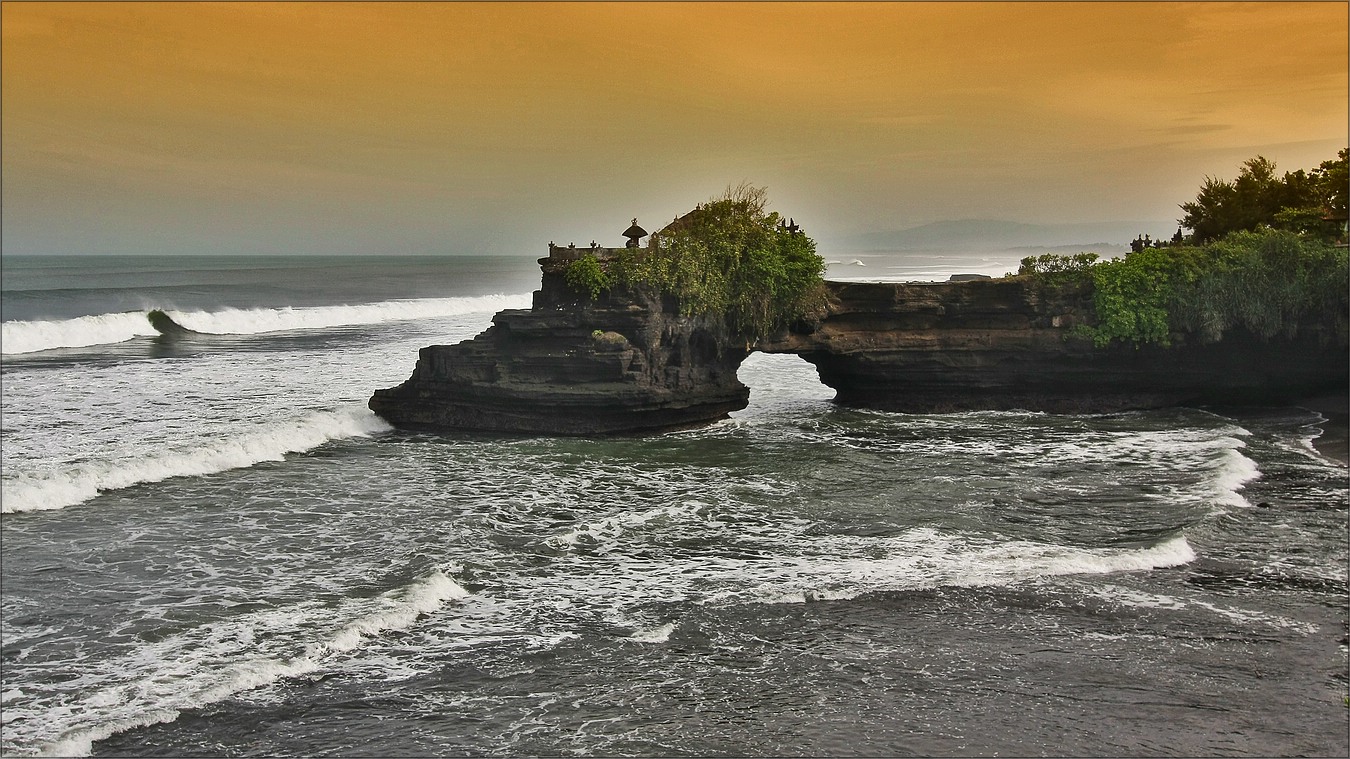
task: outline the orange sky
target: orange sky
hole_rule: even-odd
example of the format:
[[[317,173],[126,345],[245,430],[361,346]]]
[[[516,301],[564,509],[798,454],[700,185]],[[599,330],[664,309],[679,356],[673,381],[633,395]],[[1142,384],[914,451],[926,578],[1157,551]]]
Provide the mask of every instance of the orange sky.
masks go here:
[[[536,252],[550,240],[613,243],[633,215],[653,227],[742,179],[767,186],[773,206],[805,224],[824,250],[852,234],[966,217],[1038,222],[1159,220],[1166,234],[1206,174],[1232,179],[1241,160],[1262,153],[1285,169],[1311,168],[1347,143],[1347,3],[47,3],[3,3],[4,252],[81,252]]]

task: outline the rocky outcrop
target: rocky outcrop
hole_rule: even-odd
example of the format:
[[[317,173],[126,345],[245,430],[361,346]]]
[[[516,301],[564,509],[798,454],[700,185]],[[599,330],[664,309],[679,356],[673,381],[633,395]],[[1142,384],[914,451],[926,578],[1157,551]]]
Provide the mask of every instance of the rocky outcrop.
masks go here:
[[[1016,408],[1060,412],[1099,412],[1178,405],[1256,404],[1288,402],[1324,390],[1346,387],[1350,357],[1345,346],[1310,328],[1293,340],[1264,341],[1242,332],[1230,332],[1220,343],[1202,344],[1185,334],[1175,334],[1172,347],[1113,345],[1101,349],[1073,328],[1094,320],[1090,289],[1046,289],[1021,277],[944,283],[831,283],[832,303],[828,316],[808,332],[780,335],[760,343],[759,350],[800,354],[817,367],[821,381],[836,390],[838,403],[871,408],[918,412]]]
[[[1350,379],[1350,356],[1344,344],[1309,329],[1293,340],[1264,341],[1243,333],[1229,333],[1220,343],[1202,344],[1186,335],[1173,335],[1173,347],[1096,346],[1073,328],[1093,322],[1090,291],[1046,288],[1022,278],[926,283],[829,283],[830,307],[820,319],[747,346],[715,318],[680,316],[675,303],[648,292],[610,291],[593,300],[580,298],[563,281],[567,262],[590,251],[602,259],[618,251],[552,249],[531,309],[499,312],[487,332],[461,344],[424,347],[412,376],[398,387],[376,391],[368,405],[395,426],[574,435],[617,433],[698,426],[746,406],[749,390],[737,380],[736,369],[751,350],[799,354],[817,367],[821,381],[837,391],[836,401],[846,405],[915,412],[1016,408],[1060,412],[1101,412],[1176,405],[1285,403],[1326,391],[1343,391]]]
[[[394,388],[374,392],[369,408],[398,427],[481,430],[571,435],[603,434],[698,426],[721,418],[747,405],[749,392],[735,374],[748,349],[744,342],[733,339],[716,319],[679,316],[676,304],[653,294],[623,290],[604,293],[595,301],[580,299],[564,282],[563,273],[573,254],[559,248],[542,261],[543,281],[530,309],[498,312],[487,332],[457,345],[434,345],[422,349],[411,379]],[[599,248],[601,258],[614,252]]]

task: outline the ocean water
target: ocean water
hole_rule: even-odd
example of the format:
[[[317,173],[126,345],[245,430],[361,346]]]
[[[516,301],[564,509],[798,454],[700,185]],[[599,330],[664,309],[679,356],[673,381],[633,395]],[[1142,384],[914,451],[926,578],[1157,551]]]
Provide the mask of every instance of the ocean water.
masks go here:
[[[1021,258],[1033,252],[1010,250],[966,254],[935,251],[874,252],[839,254],[827,258],[826,277],[834,281],[858,282],[944,281],[954,274],[981,274],[992,277],[999,277],[1018,271]]]
[[[753,354],[739,372],[752,391],[750,407],[704,429],[613,440],[414,433],[393,430],[364,408],[371,391],[406,379],[422,346],[474,337],[497,309],[527,307],[539,277],[534,258],[3,258],[3,603],[0,748],[7,755],[181,756],[730,755],[1346,755],[1347,747],[1347,472],[1312,449],[1321,416],[1299,408],[1165,410],[1097,416],[1062,416],[1023,412],[910,415],[837,408],[804,360]],[[149,324],[150,308],[199,334],[167,338]]]

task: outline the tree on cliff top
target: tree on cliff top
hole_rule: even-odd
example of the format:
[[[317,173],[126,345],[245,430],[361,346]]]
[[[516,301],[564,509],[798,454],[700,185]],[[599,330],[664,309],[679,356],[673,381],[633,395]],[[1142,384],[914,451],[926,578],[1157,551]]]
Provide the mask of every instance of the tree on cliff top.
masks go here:
[[[1273,162],[1261,156],[1244,161],[1236,180],[1228,182],[1207,176],[1195,201],[1181,204],[1184,215],[1178,223],[1193,231],[1193,241],[1201,244],[1217,240],[1232,232],[1252,231],[1263,225],[1332,241],[1344,231],[1341,225],[1346,216],[1347,174],[1347,149],[1341,149],[1336,159],[1324,161],[1316,168],[1308,172],[1301,170],[1278,176]]]
[[[795,228],[787,227],[777,212],[766,212],[767,190],[743,183],[710,200],[655,234],[647,250],[626,250],[613,271],[619,281],[632,285],[645,285],[675,296],[684,315],[725,315],[728,328],[749,339],[757,338],[817,311],[824,305],[824,260],[816,253],[814,240]]]
[[[1310,172],[1300,170],[1277,176],[1275,163],[1260,156],[1245,161],[1234,183],[1207,177],[1195,201],[1180,206],[1187,213],[1180,223],[1193,230],[1192,243],[1145,249],[1115,260],[1097,261],[1089,254],[1067,257],[1051,255],[1024,259],[1018,273],[1046,286],[1091,286],[1096,325],[1079,330],[1101,346],[1114,342],[1169,345],[1174,333],[1188,334],[1202,342],[1220,341],[1226,332],[1239,328],[1260,339],[1293,338],[1303,329],[1314,329],[1322,340],[1350,341],[1350,313],[1347,302],[1347,248],[1332,243],[1343,238],[1347,213],[1347,149],[1342,149],[1335,160],[1324,161]]]
[[[1114,342],[1170,346],[1173,333],[1188,334],[1202,343],[1220,341],[1228,331],[1240,328],[1259,339],[1294,338],[1301,330],[1312,329],[1322,339],[1344,345],[1350,338],[1350,306],[1346,286],[1350,264],[1345,247],[1337,247],[1314,236],[1263,227],[1255,232],[1232,232],[1219,241],[1201,246],[1186,245],[1147,249],[1121,258],[1098,262],[1092,253],[1069,257],[1051,255],[1024,259],[1018,274],[1046,287],[1091,286],[1095,325],[1078,329],[1101,347]]]

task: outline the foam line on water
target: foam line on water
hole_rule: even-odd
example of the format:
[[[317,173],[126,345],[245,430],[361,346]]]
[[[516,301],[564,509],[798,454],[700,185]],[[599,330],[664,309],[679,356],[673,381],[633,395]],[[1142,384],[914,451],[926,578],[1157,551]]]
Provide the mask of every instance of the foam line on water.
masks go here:
[[[227,308],[216,311],[161,310],[183,328],[207,334],[255,334],[279,331],[313,329],[495,312],[502,309],[529,308],[532,296],[528,293],[404,300],[340,306],[261,308],[247,309]],[[8,321],[1,324],[0,347],[4,355],[16,355],[55,349],[114,344],[159,333],[150,323],[148,310],[101,314],[62,320]]]
[[[286,454],[307,451],[331,441],[358,436],[366,436],[391,429],[387,423],[363,407],[316,412],[295,421],[263,425],[254,431],[185,451],[168,452],[127,460],[112,459],[66,466],[55,472],[33,475],[19,473],[5,477],[0,495],[0,513],[6,514],[63,508],[92,499],[102,492],[183,476],[201,475],[252,466],[261,462],[282,460]]]
[[[409,629],[419,617],[437,612],[448,603],[462,600],[471,595],[439,568],[407,585],[371,599],[349,599],[334,609],[309,602],[287,610],[271,610],[212,624],[141,647],[121,662],[109,662],[98,675],[112,681],[74,705],[63,701],[59,708],[42,710],[48,732],[60,732],[53,740],[37,741],[40,756],[89,756],[95,742],[127,730],[175,720],[183,710],[200,708],[238,694],[331,667],[341,667],[342,657],[383,632]],[[284,637],[297,638],[307,632],[312,636],[309,643],[292,639],[291,646],[301,649],[290,657],[263,649]],[[155,670],[144,671],[148,661]]]
[[[150,710],[134,718],[114,720],[86,729],[76,730],[61,739],[41,748],[36,755],[51,757],[84,757],[92,755],[93,743],[119,733],[138,728],[171,722],[179,717],[179,712],[175,710]]]
[[[1242,453],[1243,442],[1237,441],[1237,445],[1225,451],[1214,482],[1217,499],[1220,503],[1241,507],[1251,507],[1250,503],[1240,492],[1248,483],[1260,478],[1261,474],[1256,462]]]
[[[1185,537],[1180,535],[1150,547],[1133,549],[1090,549],[1027,541],[987,542],[920,529],[890,540],[872,543],[874,550],[885,551],[879,558],[836,558],[803,557],[748,579],[760,582],[714,593],[705,600],[711,604],[744,602],[785,603],[850,599],[869,592],[915,590],[946,586],[965,587],[1002,586],[1040,577],[1149,570],[1184,565],[1197,557]],[[841,544],[838,552],[845,555],[849,548]]]
[[[400,597],[382,597],[382,609],[361,618],[345,626],[329,641],[325,644],[328,649],[335,651],[348,651],[358,647],[365,637],[373,637],[386,630],[406,629],[411,626],[418,616],[431,613],[450,600],[461,600],[468,595],[467,591],[443,573],[438,571],[414,584]]]
[[[1145,609],[1181,610],[1193,607],[1203,609],[1237,623],[1250,627],[1261,625],[1281,629],[1292,629],[1306,635],[1317,633],[1317,625],[1274,614],[1215,603],[1195,598],[1184,599],[1169,595],[1148,592],[1108,584],[1085,590],[1090,594],[1123,606]]]

